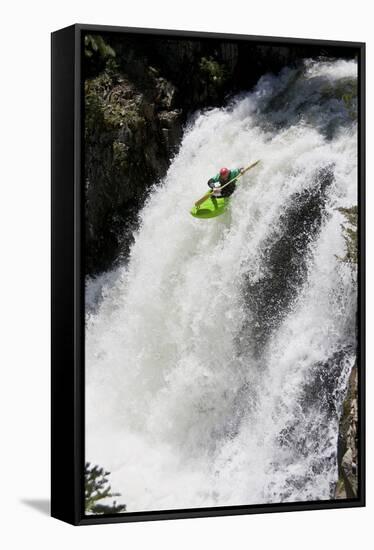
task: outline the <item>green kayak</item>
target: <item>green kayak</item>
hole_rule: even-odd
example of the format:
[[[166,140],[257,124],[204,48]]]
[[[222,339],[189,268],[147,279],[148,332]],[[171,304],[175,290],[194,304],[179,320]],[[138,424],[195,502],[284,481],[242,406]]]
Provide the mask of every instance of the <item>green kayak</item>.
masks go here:
[[[191,215],[197,218],[203,218],[201,219],[212,218],[218,216],[224,213],[226,209],[229,202],[229,197],[221,197],[215,198],[209,197],[197,207],[195,206],[190,210]]]

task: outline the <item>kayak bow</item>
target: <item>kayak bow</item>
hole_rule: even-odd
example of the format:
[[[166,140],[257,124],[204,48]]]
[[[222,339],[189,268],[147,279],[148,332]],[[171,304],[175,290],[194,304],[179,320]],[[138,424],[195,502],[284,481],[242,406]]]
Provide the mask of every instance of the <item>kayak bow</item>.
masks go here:
[[[194,206],[190,211],[191,215],[197,218],[203,218],[201,219],[212,218],[221,215],[225,211],[227,206],[229,202],[229,197],[209,197],[198,206]]]

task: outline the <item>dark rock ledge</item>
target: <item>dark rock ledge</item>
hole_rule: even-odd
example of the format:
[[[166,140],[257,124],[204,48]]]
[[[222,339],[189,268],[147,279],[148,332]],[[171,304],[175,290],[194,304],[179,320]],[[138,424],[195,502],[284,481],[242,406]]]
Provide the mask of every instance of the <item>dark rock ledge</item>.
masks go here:
[[[339,499],[354,498],[358,496],[358,376],[357,365],[355,364],[351,372],[348,383],[347,392],[343,405],[343,409],[339,427],[338,448],[338,457],[339,477],[335,493],[335,498]]]

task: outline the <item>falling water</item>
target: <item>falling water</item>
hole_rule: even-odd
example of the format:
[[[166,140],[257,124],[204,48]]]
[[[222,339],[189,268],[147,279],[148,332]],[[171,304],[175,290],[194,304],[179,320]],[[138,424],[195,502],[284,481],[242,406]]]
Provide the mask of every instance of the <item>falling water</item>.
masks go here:
[[[341,227],[344,220],[338,208],[355,205],[357,190],[356,65],[355,61],[306,61],[301,69],[285,69],[278,75],[265,75],[251,93],[242,94],[226,107],[197,114],[186,131],[179,151],[162,183],[157,184],[140,214],[141,222],[127,263],[96,280],[87,282],[86,357],[86,459],[111,471],[111,482],[129,511],[332,499],[337,475],[338,422],[347,379],[355,359],[356,280],[353,268],[340,260],[346,253]],[[262,162],[242,179],[224,216],[208,220],[195,219],[188,213],[192,204],[205,190],[205,182],[223,165],[236,168],[258,159]]]

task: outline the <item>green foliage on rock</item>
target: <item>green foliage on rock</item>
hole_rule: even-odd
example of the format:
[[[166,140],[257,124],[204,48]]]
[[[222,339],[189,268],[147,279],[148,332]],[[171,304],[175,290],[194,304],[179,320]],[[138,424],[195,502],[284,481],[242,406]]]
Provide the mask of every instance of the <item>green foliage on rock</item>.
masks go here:
[[[349,116],[352,120],[356,120],[357,118],[357,95],[352,93],[344,93],[342,97],[344,103]]]
[[[355,79],[341,79],[343,80],[330,84],[324,85],[321,90],[321,93],[324,98],[329,98],[337,100],[342,101],[349,117],[353,120],[351,121],[357,120],[357,83]]]
[[[121,172],[126,169],[128,163],[127,148],[125,144],[119,141],[114,141],[113,144],[113,158],[114,166]]]
[[[354,80],[347,82],[344,90],[341,96],[341,98],[343,101],[346,109],[349,116],[352,120],[357,120],[357,82]]]
[[[357,205],[349,208],[340,208],[338,209],[344,216],[346,220],[342,226],[343,234],[346,246],[346,254],[344,258],[340,258],[343,262],[357,264],[358,258],[358,239],[357,232],[358,210]]]
[[[84,44],[85,48],[84,52],[86,57],[90,58],[97,54],[105,58],[111,57],[115,57],[116,54],[114,50],[110,45],[106,43],[102,36],[96,35],[87,34],[84,39]]]
[[[92,466],[90,463],[86,463],[85,468],[85,510],[87,514],[111,514],[125,512],[126,510],[126,505],[122,504],[118,504],[114,500],[112,504],[100,504],[101,500],[121,496],[120,493],[113,493],[107,477],[111,474],[102,468],[96,465]]]
[[[117,129],[126,125],[136,127],[144,121],[140,108],[141,96],[136,94],[130,84],[117,74],[112,74],[110,70],[106,70],[95,78],[86,80],[85,85],[85,104],[86,110],[85,115],[86,129],[89,130],[97,121],[97,115],[104,123],[107,129]]]
[[[225,64],[221,64],[212,57],[202,57],[200,64],[200,69],[201,71],[211,83],[217,84],[218,86],[222,85],[225,81],[227,77],[227,71],[224,65]]]

